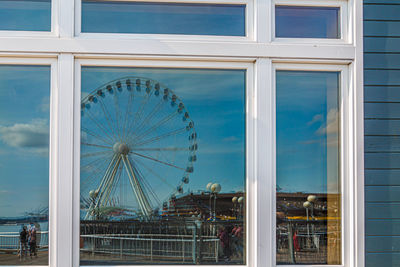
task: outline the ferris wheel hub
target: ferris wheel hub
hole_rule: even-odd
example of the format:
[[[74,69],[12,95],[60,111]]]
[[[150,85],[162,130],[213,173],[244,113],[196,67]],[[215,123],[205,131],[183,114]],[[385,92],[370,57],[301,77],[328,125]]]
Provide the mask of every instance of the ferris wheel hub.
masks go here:
[[[130,150],[127,144],[123,143],[122,143],[116,142],[118,143],[115,143],[113,147],[113,151],[118,154],[128,155],[126,154],[128,154]]]

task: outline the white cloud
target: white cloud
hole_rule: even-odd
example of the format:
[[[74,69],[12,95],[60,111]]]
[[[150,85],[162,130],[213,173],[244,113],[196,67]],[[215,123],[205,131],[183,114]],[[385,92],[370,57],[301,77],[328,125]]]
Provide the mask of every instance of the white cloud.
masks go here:
[[[321,122],[323,121],[323,117],[322,114],[315,114],[317,115],[313,116],[312,120],[307,123],[307,125],[311,125],[317,122]]]
[[[338,132],[339,122],[338,111],[335,109],[330,109],[327,115],[327,120],[326,127],[321,126],[317,131],[316,133],[320,135],[325,134],[337,134]]]
[[[28,149],[32,150],[33,152],[42,153],[48,151],[49,137],[49,127],[47,121],[43,119],[35,119],[31,123],[23,124],[18,123],[11,126],[0,126],[0,138],[3,142],[9,146],[17,148]]]
[[[42,98],[41,102],[38,107],[39,111],[48,113],[50,110],[50,97],[48,96],[46,96]]]

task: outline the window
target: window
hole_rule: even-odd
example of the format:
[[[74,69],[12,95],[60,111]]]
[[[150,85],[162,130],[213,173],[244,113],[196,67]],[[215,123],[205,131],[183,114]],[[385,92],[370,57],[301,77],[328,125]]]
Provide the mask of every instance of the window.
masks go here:
[[[162,264],[176,263],[219,264],[228,258],[222,260],[218,254],[228,257],[234,264],[245,264],[247,229],[246,202],[246,121],[245,117],[246,69],[203,69],[139,68],[87,66],[81,66],[81,125],[80,194],[81,198],[80,215],[80,241],[83,246],[80,251],[80,265],[96,265],[105,261],[111,264],[128,263],[132,265],[155,262]],[[228,249],[236,252],[233,257]],[[208,81],[207,86],[202,85],[204,80]],[[112,256],[118,251],[119,257]],[[220,249],[220,242],[225,242]]]
[[[276,37],[309,38],[340,38],[339,15],[340,9],[337,7],[316,7],[294,6],[275,6],[276,22],[276,27],[275,31]]]
[[[1,8],[0,9],[0,30],[17,31],[51,31],[51,0],[20,0],[14,1],[6,0],[2,0],[0,3]]]
[[[339,72],[276,70],[276,72],[276,144],[277,148],[276,157],[277,165],[276,178],[277,198],[276,202],[277,218],[276,224],[277,252],[277,264],[341,264],[341,239],[342,201],[340,151],[340,123],[341,119],[339,102],[341,76]]]
[[[334,0],[324,1],[258,0],[168,1],[100,0],[0,1],[19,5],[11,19],[1,16],[0,69],[0,90],[8,94],[0,106],[0,154],[1,178],[14,169],[16,178],[1,179],[0,194],[0,265],[41,265],[55,267],[74,267],[90,265],[196,265],[255,266],[300,265],[364,266],[363,199],[362,62],[361,1]],[[20,228],[31,221],[48,221],[48,229],[41,226],[38,258],[18,260]],[[20,213],[29,221],[6,233],[6,227]],[[41,187],[18,190],[16,183],[20,177]],[[10,197],[5,191],[13,191],[12,209],[1,204]],[[302,171],[291,170],[294,164],[304,166]],[[309,21],[322,27],[315,29],[307,27]],[[305,166],[307,157],[314,167]],[[287,21],[294,21],[294,25],[288,29]],[[22,28],[4,28],[12,24]]]
[[[196,4],[182,3],[163,3],[96,1],[82,1],[82,32],[111,33],[130,33],[153,34],[176,34],[209,35],[245,36],[245,5]]]
[[[273,9],[274,15],[274,26],[273,30],[274,36],[274,41],[285,42],[322,42],[333,43],[337,42],[341,43],[349,41],[348,31],[349,23],[347,15],[347,6],[345,2],[341,1],[331,0],[322,2],[318,1],[308,1],[300,2],[281,0],[275,0]]]

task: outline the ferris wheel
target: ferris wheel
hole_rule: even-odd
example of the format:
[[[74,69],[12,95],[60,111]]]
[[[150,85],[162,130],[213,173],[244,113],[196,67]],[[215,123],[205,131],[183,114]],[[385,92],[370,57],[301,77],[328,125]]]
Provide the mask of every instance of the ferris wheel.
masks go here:
[[[194,124],[182,100],[170,89],[156,81],[151,79],[136,77],[125,77],[110,82],[83,96],[81,102],[81,199],[85,200],[86,205],[81,204],[81,208],[84,212],[86,220],[107,216],[127,216],[131,214],[146,220],[150,219],[156,211],[172,197],[184,193],[184,185],[189,183],[189,176],[194,170],[193,165],[196,160],[197,144],[197,135],[195,131]]]

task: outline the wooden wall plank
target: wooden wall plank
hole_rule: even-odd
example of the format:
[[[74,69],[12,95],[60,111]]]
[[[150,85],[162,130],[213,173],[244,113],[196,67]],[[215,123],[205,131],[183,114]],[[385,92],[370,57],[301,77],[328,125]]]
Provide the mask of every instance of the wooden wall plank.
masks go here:
[[[371,68],[395,69],[400,69],[400,54],[392,54],[372,53],[367,53],[369,54],[364,54],[364,66],[366,69]],[[400,29],[400,23],[399,25],[399,31]]]
[[[400,120],[386,120],[388,119],[383,120],[379,119],[368,119],[364,121],[364,131],[365,135],[400,135]],[[368,111],[366,106],[365,113],[366,113],[370,114],[369,109]]]
[[[388,253],[366,253],[365,266],[366,267],[385,267],[398,266],[398,265],[400,261],[400,253],[392,252]]]
[[[377,203],[367,202],[365,206],[365,215],[366,219],[400,219],[400,203]],[[366,231],[366,234],[372,234],[368,231]]]
[[[390,38],[370,37],[364,37],[364,52],[371,53],[371,52],[380,53],[389,53],[387,52],[394,53],[398,53],[400,52],[400,48],[399,46],[400,42],[400,38]]]
[[[365,200],[368,202],[400,202],[400,186],[366,186],[365,189]]]
[[[400,170],[371,170],[367,169],[366,171],[365,169],[365,185],[400,185]]]
[[[365,86],[364,89],[364,101],[369,102],[373,101],[380,102],[400,102],[400,86]],[[400,58],[399,61],[400,63]]]
[[[364,81],[365,85],[400,85],[400,70],[385,69],[381,70],[382,69],[376,70],[370,70],[366,69],[368,70],[364,70]],[[400,46],[400,41],[399,44]]]
[[[366,236],[365,241],[365,246],[366,252],[400,252],[400,236]],[[391,265],[387,267],[393,267],[399,265]]]
[[[364,148],[366,152],[400,152],[400,136],[366,136],[364,140]]]
[[[376,36],[395,37],[399,37],[400,35],[400,21],[364,21],[364,36]]]
[[[364,0],[364,4],[400,4],[400,0]]]
[[[400,119],[400,103],[365,103],[364,106],[364,117],[366,118],[379,119]]]
[[[399,16],[400,12],[400,5],[394,5],[386,4],[386,3],[381,5],[377,4],[370,5],[368,4],[364,5],[364,20],[400,20]]]
[[[366,230],[367,235],[372,236],[385,236],[400,235],[400,220],[396,219],[395,220],[389,219],[384,220],[380,219],[374,219],[370,220],[366,220],[365,224]]]

